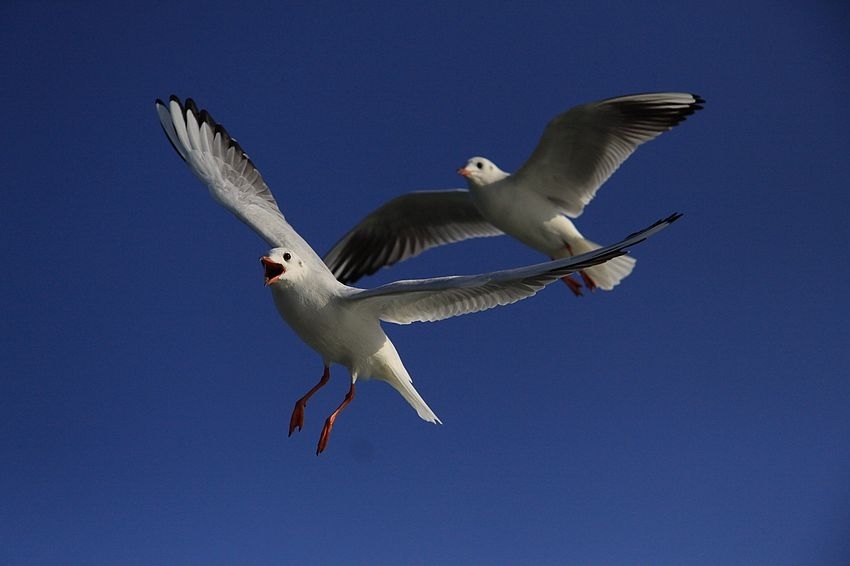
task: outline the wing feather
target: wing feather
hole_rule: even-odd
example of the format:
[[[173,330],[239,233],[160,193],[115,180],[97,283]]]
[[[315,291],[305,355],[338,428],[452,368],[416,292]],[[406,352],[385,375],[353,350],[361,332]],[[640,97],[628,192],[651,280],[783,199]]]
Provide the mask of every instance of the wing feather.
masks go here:
[[[552,119],[547,126],[537,146],[525,164],[511,177],[509,182],[539,193],[561,209],[568,217],[578,217],[600,187],[639,146],[669,130],[703,107],[704,100],[696,94],[670,92],[627,95],[577,106]]]
[[[322,261],[286,220],[259,171],[235,139],[205,110],[199,111],[194,101],[187,98],[184,105],[177,96],[172,95],[167,103],[157,99],[155,104],[162,127],[171,144],[192,171],[208,188],[213,198],[251,228],[273,247],[288,247],[321,270],[327,271]]]
[[[413,192],[393,199],[369,214],[335,244],[325,256],[325,262],[338,280],[344,283],[351,283],[384,267],[420,254],[430,248],[471,238],[500,235],[501,231],[484,219],[475,207],[467,190],[450,190]]]
[[[349,295],[347,300],[373,311],[381,320],[401,324],[419,321],[435,321],[463,314],[475,312],[515,302],[533,295],[545,286],[566,275],[604,262],[627,253],[626,249],[643,241],[665,228],[682,215],[674,214],[624,239],[619,243],[569,258],[518,268],[477,275],[446,277],[423,280],[399,281],[369,290],[358,290]]]

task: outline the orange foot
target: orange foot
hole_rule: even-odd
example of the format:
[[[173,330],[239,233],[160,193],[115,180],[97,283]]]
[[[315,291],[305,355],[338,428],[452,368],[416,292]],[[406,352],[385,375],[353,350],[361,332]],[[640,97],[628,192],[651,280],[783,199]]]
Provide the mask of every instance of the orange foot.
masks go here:
[[[568,286],[575,296],[582,296],[581,284],[576,281],[569,276],[571,275],[565,275],[560,279]]]
[[[318,455],[325,450],[327,445],[334,422],[329,416],[326,420],[318,442],[316,454]]]
[[[581,289],[581,284],[571,278],[570,274],[569,274],[562,277],[561,280],[568,286],[575,296],[579,297],[583,295]],[[574,255],[570,244],[565,243],[565,247],[568,252],[570,257]],[[550,255],[550,259],[555,260],[556,258]],[[582,277],[584,277],[584,273],[582,271]]]
[[[580,270],[580,274],[585,285],[588,289],[592,291],[596,289],[597,287],[596,283],[593,280],[584,270]]]
[[[304,410],[307,404],[307,402],[314,393],[328,382],[330,376],[329,373],[329,367],[325,366],[324,369],[323,374],[318,383],[312,388],[301,398],[296,402],[290,421],[288,436],[291,436],[295,429],[302,430],[304,422]]]
[[[355,383],[352,381],[350,388],[343,401],[340,405],[326,420],[318,443],[316,452],[317,456],[324,451],[329,439],[329,437],[335,421],[340,412],[353,400],[355,393]]]
[[[291,416],[288,436],[292,435],[296,428],[300,431],[302,430],[304,422],[304,410],[306,403],[303,399],[299,399],[296,403]]]

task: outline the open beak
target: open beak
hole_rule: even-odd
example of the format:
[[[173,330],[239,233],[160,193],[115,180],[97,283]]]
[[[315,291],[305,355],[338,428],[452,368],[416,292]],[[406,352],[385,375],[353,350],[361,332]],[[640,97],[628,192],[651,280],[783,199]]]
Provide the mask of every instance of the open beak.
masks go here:
[[[457,168],[457,173],[462,176],[467,177],[470,175],[470,171],[463,167],[458,169]]]
[[[278,280],[285,272],[285,267],[281,264],[272,261],[270,257],[266,256],[262,256],[260,261],[264,268],[265,282],[266,286],[270,285]]]

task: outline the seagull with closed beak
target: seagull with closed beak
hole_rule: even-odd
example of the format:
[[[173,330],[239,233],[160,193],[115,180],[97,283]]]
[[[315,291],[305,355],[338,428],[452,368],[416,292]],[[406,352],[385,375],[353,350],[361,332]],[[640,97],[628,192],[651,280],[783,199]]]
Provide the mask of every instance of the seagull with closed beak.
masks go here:
[[[508,304],[533,295],[546,285],[568,274],[622,256],[627,248],[642,241],[666,227],[681,215],[674,214],[614,245],[564,260],[476,275],[400,281],[367,290],[351,287],[339,282],[316,253],[286,221],[262,176],[240,146],[206,110],[199,110],[190,98],[183,103],[174,95],[167,103],[157,99],[155,105],[162,126],[173,147],[193,172],[208,188],[212,197],[261,236],[272,248],[261,260],[267,285],[280,315],[301,339],[321,356],[325,368],[318,383],[296,402],[290,421],[289,434],[303,428],[305,407],[312,395],[329,381],[331,364],[346,366],[350,375],[350,387],[341,404],[325,421],[316,450],[317,455],[324,450],[335,422],[341,411],[354,399],[356,380],[373,378],[385,381],[398,391],[423,420],[434,423],[441,422],[416,390],[394,346],[381,327],[381,321],[403,324],[419,321],[434,321]]]
[[[471,238],[507,234],[553,259],[572,257],[601,247],[583,236],[570,219],[580,216],[599,188],[639,146],[669,130],[703,107],[704,99],[690,93],[662,92],[622,96],[576,106],[549,121],[533,153],[514,175],[509,174],[484,157],[473,157],[457,172],[467,179],[468,190],[460,189],[412,192],[393,199],[369,214],[335,244],[324,257],[327,265],[341,282],[351,283],[384,267],[415,256],[431,248]],[[627,255],[578,271],[587,289],[610,290],[633,271],[635,259]],[[581,283],[566,275],[563,279],[576,296],[581,295]]]

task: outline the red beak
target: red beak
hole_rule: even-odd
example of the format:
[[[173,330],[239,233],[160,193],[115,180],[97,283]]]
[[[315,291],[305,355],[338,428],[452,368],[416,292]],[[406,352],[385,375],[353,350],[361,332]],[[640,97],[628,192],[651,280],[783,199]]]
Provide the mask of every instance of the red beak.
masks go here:
[[[285,272],[285,267],[281,264],[272,261],[270,257],[264,256],[260,258],[260,263],[264,266],[265,284],[267,286],[277,281]]]

